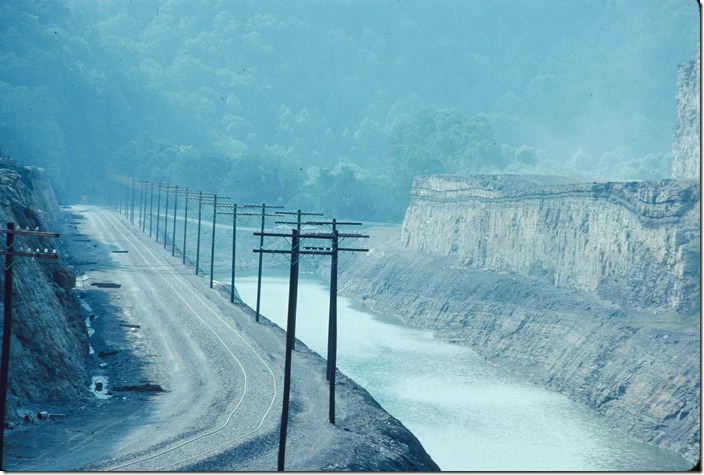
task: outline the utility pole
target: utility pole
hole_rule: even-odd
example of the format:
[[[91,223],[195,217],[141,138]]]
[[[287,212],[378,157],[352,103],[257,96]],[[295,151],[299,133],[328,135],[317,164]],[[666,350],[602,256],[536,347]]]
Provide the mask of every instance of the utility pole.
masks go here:
[[[141,229],[142,223],[142,215],[143,195],[143,188],[141,182],[140,183],[140,191],[139,206],[138,227],[140,229]]]
[[[157,208],[157,212],[156,233],[156,242],[158,243],[159,236],[160,218],[160,210],[161,192],[162,184],[160,181],[158,184],[158,191]]]
[[[195,270],[197,276],[199,272],[200,258],[200,253],[202,218],[202,209],[203,205],[210,205],[215,204],[215,194],[203,193],[202,191],[198,191],[198,193],[193,192],[193,197],[198,196],[198,222],[197,233],[196,256],[196,263]]]
[[[323,216],[323,213],[306,212],[302,212],[299,208],[297,211],[275,211],[275,215],[294,215],[297,217],[296,221],[275,221],[276,224],[292,224],[296,225],[296,228],[299,233],[301,232],[301,223],[302,225],[301,218],[303,216]]]
[[[201,220],[202,208],[203,192],[199,190],[198,218],[197,239],[196,263],[195,268],[195,272],[198,276],[199,268],[200,244],[201,228]]]
[[[233,205],[226,203],[222,203],[218,204],[218,195],[212,195],[213,217],[211,244],[210,276],[210,288],[213,288],[214,274],[214,250],[215,246],[216,226],[216,218],[217,214],[224,214],[222,213],[218,213],[218,207],[228,207]],[[221,196],[220,198],[221,200],[230,199],[229,197],[225,197]]]
[[[173,221],[172,244],[172,256],[175,256],[176,230],[177,220],[177,213],[178,193],[179,187],[175,185],[174,198],[174,212]]]
[[[323,213],[307,212],[303,212],[299,209],[296,211],[276,211],[275,214],[280,215],[296,215],[296,221],[275,221],[276,224],[291,224],[296,225],[296,229],[300,235],[301,229],[301,220],[302,216],[323,216]],[[293,347],[295,350],[295,339],[293,343]],[[295,326],[295,320],[294,323]],[[295,333],[295,327],[294,330]]]
[[[263,249],[264,238],[265,220],[265,216],[277,216],[274,214],[266,215],[266,209],[268,208],[272,209],[279,208],[283,208],[283,206],[269,205],[263,203],[260,205],[242,205],[243,208],[257,208],[261,207],[261,229],[259,234],[260,236],[260,242],[259,249]],[[256,302],[255,319],[258,323],[260,314],[261,279],[262,273],[262,258],[263,256],[260,252],[259,256],[258,267],[257,293]]]
[[[262,262],[263,254],[259,253],[258,268],[257,292],[256,303],[256,310],[255,319],[258,323],[259,320],[260,310],[261,283],[262,269]],[[265,222],[266,210],[266,204],[262,202],[261,215],[261,228],[260,245],[260,249],[263,249],[264,235]],[[294,319],[295,317],[295,310],[294,312]]]
[[[144,196],[144,208],[142,222],[142,232],[145,233],[146,231],[146,227],[147,205],[147,188],[146,186],[148,182],[146,181],[142,181],[143,192]]]
[[[153,209],[153,199],[154,183],[150,181],[150,207],[149,228],[149,236],[151,239],[152,235],[152,231]]]
[[[333,360],[330,356],[334,353],[334,347],[336,344],[337,310],[337,252],[336,245],[333,245],[334,251],[331,261],[330,289],[328,326],[327,363],[326,377],[329,381],[334,376],[335,368]],[[317,221],[304,223],[311,225],[331,225],[333,234],[337,231],[337,226],[344,225],[349,225],[358,226],[363,224],[360,222],[354,222],[338,221],[334,218],[330,221]]]
[[[12,317],[12,279],[13,275],[12,268],[15,255],[34,258],[41,258],[58,259],[57,251],[50,252],[46,248],[42,253],[39,248],[34,251],[28,248],[26,252],[14,250],[14,240],[15,234],[33,236],[50,237],[55,238],[61,236],[57,233],[15,229],[15,223],[9,222],[6,229],[0,230],[0,233],[7,233],[6,248],[0,252],[5,255],[4,307],[2,349],[0,365],[0,470],[5,470],[4,461],[4,435],[7,389],[8,384],[10,352]]]
[[[231,292],[230,299],[231,303],[234,303],[235,285],[236,254],[236,242],[237,220],[237,205],[235,202],[233,205],[233,214],[232,212],[233,219],[232,223],[233,229],[232,245],[231,260]]]
[[[261,254],[265,253],[278,254],[291,254],[291,280],[289,284],[289,311],[287,323],[287,348],[285,366],[285,385],[287,374],[290,379],[290,361],[295,332],[295,310],[298,273],[299,255],[330,255],[337,261],[338,251],[363,252],[368,252],[368,249],[358,248],[338,248],[338,241],[340,237],[359,238],[368,238],[368,235],[347,233],[341,234],[336,230],[332,233],[313,233],[299,234],[295,228],[291,233],[253,233],[257,235],[265,234],[266,236],[292,238],[292,251],[273,249],[254,249],[253,251]],[[285,435],[288,412],[288,400],[285,388],[284,390],[284,413],[286,417],[282,417],[281,437],[279,451],[279,470],[283,470],[282,444],[285,444]],[[335,425],[335,372],[334,367],[330,382],[329,422]],[[333,247],[305,247],[300,251],[300,239],[331,240]],[[329,333],[334,332],[335,339],[328,357],[334,366],[336,359],[336,317],[333,326],[329,328]],[[336,316],[336,297],[334,314]],[[337,277],[335,273],[335,290]],[[338,266],[335,262],[335,271]],[[293,302],[293,312],[291,307]]]
[[[164,238],[163,242],[164,246],[163,245],[164,249],[166,249],[167,241],[168,219],[168,205],[169,193],[170,185],[166,184],[166,193],[165,210],[164,231]]]
[[[185,194],[184,225],[182,253],[182,264],[185,264],[186,258],[187,231],[188,213],[188,207],[189,189],[185,187]]]
[[[281,253],[291,253],[289,288],[288,312],[287,319],[285,360],[284,377],[284,386],[282,412],[277,467],[278,471],[284,471],[285,465],[285,453],[289,410],[291,375],[291,364],[293,345],[295,338],[295,324],[297,300],[298,275],[299,265],[299,234],[297,230],[293,229],[291,234],[285,236],[291,236],[291,251],[281,251]],[[264,253],[267,250],[261,249],[254,249],[254,252]]]
[[[130,205],[129,207],[130,195],[130,188],[126,180],[124,183],[123,181],[125,192],[125,205],[124,210],[126,219],[129,219],[129,211]]]
[[[297,294],[299,263],[299,232],[293,229],[292,236],[290,274],[286,340],[285,361],[284,388],[280,436],[278,459],[278,471],[284,471],[285,459],[285,450],[289,409],[291,374],[291,364],[293,345],[295,338],[295,324],[297,301]]]
[[[211,249],[210,274],[210,288],[213,289],[213,283],[214,261],[214,250],[216,227],[217,205],[217,195],[214,195],[213,200],[213,221],[212,226]]]
[[[132,188],[131,198],[130,219],[131,223],[134,224],[134,214],[135,194],[135,180],[131,178]]]
[[[235,286],[236,264],[236,242],[237,226],[238,206],[235,202],[231,205],[232,209],[232,212],[218,212],[218,214],[225,215],[232,215],[232,223],[233,233],[232,240],[231,263],[231,286],[230,299],[231,303],[234,303]],[[239,215],[255,215],[255,213],[239,213]]]
[[[337,280],[338,248],[339,232],[335,229],[333,233],[331,255],[332,259],[331,270],[330,304],[329,311],[329,341],[333,342],[327,358],[329,368],[331,368],[328,379],[330,384],[329,395],[329,421],[335,425],[335,400],[336,352],[337,330]]]
[[[224,215],[232,215],[232,227],[233,231],[232,240],[231,263],[231,284],[230,299],[231,303],[234,303],[236,268],[236,246],[237,224],[237,216],[259,216],[261,213],[251,213],[238,211],[238,208],[246,208],[257,207],[260,205],[241,205],[239,206],[235,203],[222,203],[217,206],[224,208],[230,208],[232,211],[217,212],[217,214]]]

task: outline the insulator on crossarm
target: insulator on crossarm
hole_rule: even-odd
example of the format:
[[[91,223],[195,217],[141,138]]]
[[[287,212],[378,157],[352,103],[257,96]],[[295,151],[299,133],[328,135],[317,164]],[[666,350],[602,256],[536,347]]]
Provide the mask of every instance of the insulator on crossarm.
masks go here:
[[[49,251],[46,247],[44,250],[44,253],[49,253]]]

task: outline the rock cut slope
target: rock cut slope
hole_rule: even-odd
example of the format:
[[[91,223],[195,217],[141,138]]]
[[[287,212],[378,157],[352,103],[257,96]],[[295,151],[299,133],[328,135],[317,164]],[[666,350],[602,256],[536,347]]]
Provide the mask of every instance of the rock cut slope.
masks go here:
[[[697,182],[672,180],[612,183],[571,183],[555,184],[556,178],[514,175],[480,175],[468,177],[440,175],[416,178],[401,235],[403,245],[408,249],[424,250],[453,256],[468,266],[495,271],[511,271],[548,278],[552,284],[592,292],[615,302],[641,307],[659,307],[687,314],[697,313],[700,304],[699,267],[699,188]]]
[[[444,175],[417,178],[402,230],[378,228],[370,231],[370,252],[362,259],[356,257],[340,280],[340,290],[361,299],[375,310],[396,315],[408,323],[435,331],[438,336],[473,348],[480,356],[523,375],[541,385],[558,390],[604,414],[617,427],[641,441],[672,449],[694,463],[700,455],[700,329],[697,311],[700,302],[699,255],[699,188],[693,181],[576,184],[560,178],[489,175],[466,177]]]
[[[11,351],[7,413],[8,419],[16,421],[22,416],[55,407],[88,399],[86,361],[89,352],[87,330],[78,305],[71,291],[75,284],[75,274],[61,261],[16,258],[13,270],[14,289]],[[0,225],[4,228],[7,222],[14,222],[18,227],[57,231],[61,220],[60,211],[51,187],[40,169],[22,166],[13,159],[0,158]],[[55,239],[18,237],[15,246],[55,249],[58,244]],[[0,297],[4,297],[4,273],[0,273]]]

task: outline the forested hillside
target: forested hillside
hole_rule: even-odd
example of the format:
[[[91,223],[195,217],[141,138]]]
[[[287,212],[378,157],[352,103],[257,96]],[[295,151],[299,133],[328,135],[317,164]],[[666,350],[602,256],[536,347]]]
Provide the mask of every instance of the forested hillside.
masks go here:
[[[101,195],[107,170],[226,193],[239,201],[282,201],[337,215],[380,220],[400,220],[408,203],[412,175],[447,172],[522,172],[564,174],[587,180],[669,178],[676,66],[694,58],[699,30],[698,4],[693,0],[605,0],[586,2],[559,0],[314,1],[200,0],[145,1],[11,0],[0,4],[0,148],[25,163],[46,167],[62,201],[74,201],[79,194]]]

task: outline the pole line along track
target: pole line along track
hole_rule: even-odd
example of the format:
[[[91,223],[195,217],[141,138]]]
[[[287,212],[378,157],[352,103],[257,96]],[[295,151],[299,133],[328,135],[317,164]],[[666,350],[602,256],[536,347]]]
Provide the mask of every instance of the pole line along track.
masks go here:
[[[248,347],[256,357],[266,368],[272,379],[273,393],[271,401],[256,427],[252,430],[242,435],[188,457],[153,470],[161,470],[193,459],[214,451],[224,446],[232,444],[255,433],[261,429],[275,402],[278,390],[275,375],[270,366],[252,346],[229,322],[222,318],[219,311],[215,311],[211,305],[205,301],[192,289],[192,285],[173,271],[173,265],[161,260],[126,227],[103,210],[96,211],[112,225],[116,232],[122,236],[147,265],[148,261],[133,242],[138,242],[145,252],[152,256],[155,262],[164,267],[197,300]],[[239,366],[244,376],[244,392],[233,410],[221,426],[213,430],[197,436],[151,455],[114,467],[108,470],[117,470],[164,455],[186,445],[222,431],[227,427],[235,414],[240,408],[248,389],[246,371],[241,362],[216,331],[202,319],[194,309],[159,271],[158,276],[169,286],[174,293],[207,329],[214,334]],[[125,230],[130,236],[121,231],[118,226]]]

